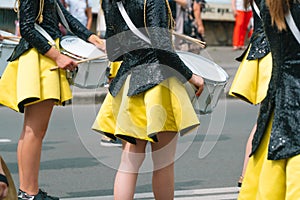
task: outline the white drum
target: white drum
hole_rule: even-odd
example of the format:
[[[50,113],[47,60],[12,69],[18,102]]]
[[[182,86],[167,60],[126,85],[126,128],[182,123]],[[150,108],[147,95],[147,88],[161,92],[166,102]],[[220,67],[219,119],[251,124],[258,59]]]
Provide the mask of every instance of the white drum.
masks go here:
[[[177,53],[183,61],[190,69],[193,73],[199,75],[203,78],[205,82],[203,91],[199,97],[195,97],[195,87],[187,82],[185,85],[187,91],[189,95],[195,110],[197,114],[207,114],[212,112],[217,105],[220,95],[224,93],[224,89],[228,81],[229,77],[228,75],[222,68],[212,61],[201,56],[190,52],[177,51]]]
[[[90,58],[94,58],[102,56],[105,56],[106,54],[91,43],[85,41],[77,37],[78,36],[66,35],[68,36],[63,36],[61,39],[60,44],[63,49],[64,50],[70,53],[79,58],[83,59]]]
[[[108,66],[109,62],[104,52],[100,50],[94,45],[86,42],[79,38],[75,36],[64,36],[61,40],[60,44],[62,48],[62,53],[63,53],[73,58],[78,60],[87,59],[92,59],[89,61],[80,63],[78,66],[78,70],[77,73],[68,76],[69,82],[78,87],[83,88],[91,89],[101,87],[103,87],[107,81],[105,74],[106,69]]]
[[[107,79],[105,75],[106,69],[107,68],[109,63],[107,59],[97,59],[91,61],[85,62],[78,65],[78,71],[74,79],[74,86],[76,86],[82,88],[92,89],[105,86],[107,82]]]
[[[18,44],[18,41],[11,40],[5,39],[2,41],[0,41],[0,77],[1,77],[8,63],[7,60],[9,58],[17,44]],[[3,36],[14,36],[13,34],[5,31],[0,30],[0,34]]]

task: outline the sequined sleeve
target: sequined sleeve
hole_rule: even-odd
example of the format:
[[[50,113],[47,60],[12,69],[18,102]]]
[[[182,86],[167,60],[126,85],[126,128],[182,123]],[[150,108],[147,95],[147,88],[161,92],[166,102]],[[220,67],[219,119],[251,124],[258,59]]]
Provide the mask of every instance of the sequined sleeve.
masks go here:
[[[84,40],[85,40],[86,42],[90,35],[94,34],[90,31],[83,25],[74,17],[67,11],[61,3],[60,1],[57,1],[66,19],[71,30],[75,35]]]
[[[35,20],[39,9],[39,5],[38,1],[28,0],[24,0],[20,1],[20,8],[19,6],[20,14],[20,31],[22,38],[23,38],[30,44],[37,49],[40,53],[45,54],[51,47],[52,46],[48,44],[48,42],[34,27]]]
[[[34,28],[36,21],[37,16],[40,9],[39,1],[27,0],[22,0],[19,7],[20,13],[20,32],[23,40],[27,40],[25,41],[32,47],[36,48],[41,54],[45,54],[51,47],[47,39]],[[43,7],[43,20],[40,26],[53,38],[51,39],[56,39],[62,36],[59,30],[58,26],[59,22],[59,18],[57,12],[56,3],[58,2],[70,27],[71,31],[76,35],[82,39],[87,40],[92,33],[88,30],[75,18],[67,11],[59,1],[55,0],[45,0]],[[21,50],[18,54],[23,53]],[[20,43],[24,44],[24,41],[20,42]]]

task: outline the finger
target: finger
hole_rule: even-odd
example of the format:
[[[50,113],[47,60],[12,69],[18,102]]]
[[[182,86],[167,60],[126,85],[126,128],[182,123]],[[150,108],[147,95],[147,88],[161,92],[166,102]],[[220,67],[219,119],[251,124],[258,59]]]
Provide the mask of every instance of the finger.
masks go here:
[[[71,64],[68,68],[68,70],[73,71],[74,70],[74,66],[72,65]]]
[[[198,98],[201,94],[203,90],[203,87],[199,87],[201,88],[198,88],[197,92],[195,94]]]
[[[78,63],[73,61],[71,64],[73,68],[77,68],[78,67]]]

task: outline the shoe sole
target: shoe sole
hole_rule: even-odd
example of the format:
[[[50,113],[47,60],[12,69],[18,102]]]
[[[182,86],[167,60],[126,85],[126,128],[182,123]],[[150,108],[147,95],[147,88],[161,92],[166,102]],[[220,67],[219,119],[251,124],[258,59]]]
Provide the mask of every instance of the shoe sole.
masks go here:
[[[106,147],[121,147],[122,145],[123,144],[118,144],[108,143],[100,142],[100,145]]]

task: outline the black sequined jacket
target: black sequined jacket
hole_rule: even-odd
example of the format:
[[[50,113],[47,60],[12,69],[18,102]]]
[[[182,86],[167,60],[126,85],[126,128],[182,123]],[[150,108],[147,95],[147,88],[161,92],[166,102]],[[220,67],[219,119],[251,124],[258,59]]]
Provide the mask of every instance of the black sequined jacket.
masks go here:
[[[37,49],[39,53],[44,54],[48,51],[51,47],[46,38],[43,37],[34,27],[39,10],[40,2],[39,0],[21,0],[19,9],[20,27],[20,32],[22,37],[8,61],[12,61],[16,59],[21,55],[28,50],[33,47]],[[57,12],[56,5],[56,1],[58,2],[69,25],[72,32],[83,40],[87,41],[88,38],[92,33],[83,26],[76,18],[72,17],[70,13],[64,8],[60,1],[54,0],[44,0],[43,17],[43,21],[40,25],[54,40],[62,37],[59,27],[60,19]]]
[[[251,44],[251,48],[250,45],[249,45],[240,57],[236,58],[237,61],[242,61],[248,50],[250,47],[250,50],[247,56],[247,60],[254,60],[262,58],[267,55],[270,51],[270,48],[263,28],[262,21],[259,15],[256,13],[254,8],[252,4],[251,6],[253,11],[253,16],[254,24],[252,36],[251,36],[249,44]]]
[[[102,7],[104,12],[106,23],[106,45],[108,57],[111,61],[123,61],[117,74],[110,85],[109,92],[115,97],[122,87],[128,75],[131,75],[127,96],[131,96],[136,95],[151,88],[167,78],[175,75],[180,81],[185,82],[192,77],[192,71],[181,61],[178,55],[174,52],[170,31],[169,32],[170,24],[167,5],[165,0],[124,0],[123,3],[126,11],[135,26],[150,39],[151,45],[138,37],[130,30],[119,11],[115,0],[102,0]]]
[[[261,9],[262,17],[267,38],[269,42],[272,54],[273,62],[273,68],[267,96],[261,104],[260,112],[257,123],[257,130],[254,136],[252,144],[253,144],[252,155],[257,150],[273,113],[274,113],[274,117],[272,127],[270,140],[268,150],[268,159],[275,160],[288,158],[300,154],[300,45],[297,41],[288,27],[287,26],[287,31],[280,32],[271,25],[271,20],[268,9],[263,0],[262,0]],[[299,30],[300,28],[300,4],[298,0],[298,3],[292,3],[290,10]]]

